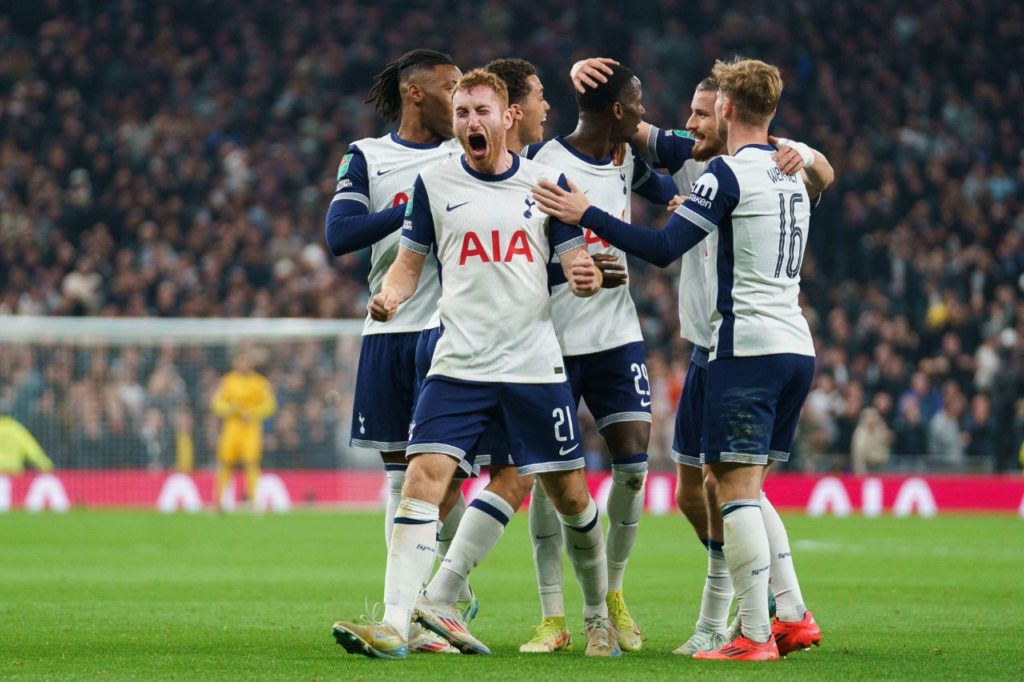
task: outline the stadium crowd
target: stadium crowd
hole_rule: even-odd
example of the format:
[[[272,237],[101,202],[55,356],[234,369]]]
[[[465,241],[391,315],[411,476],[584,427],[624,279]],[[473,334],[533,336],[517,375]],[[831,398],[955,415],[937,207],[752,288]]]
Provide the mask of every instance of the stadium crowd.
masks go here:
[[[716,58],[741,53],[783,65],[786,88],[774,132],[810,143],[828,156],[838,175],[817,209],[803,271],[804,309],[818,345],[818,373],[801,422],[794,467],[816,470],[1016,468],[1024,440],[1024,237],[1024,5],[1008,0],[982,2],[863,0],[840,3],[746,3],[741,13],[720,4],[657,0],[630,5],[570,0],[555,17],[545,5],[518,3],[277,2],[254,0],[243,6],[209,1],[84,3],[49,0],[0,9],[0,314],[227,317],[363,317],[366,303],[367,254],[327,258],[322,221],[335,185],[335,168],[349,141],[385,131],[363,100],[374,72],[413,44],[449,51],[465,69],[502,56],[523,56],[537,64],[552,106],[546,133],[568,133],[576,115],[567,72],[574,59],[600,54],[619,58],[643,78],[648,121],[677,128],[686,121],[691,90]],[[35,430],[58,466],[175,466],[176,433],[194,437],[200,464],[210,459],[215,427],[206,402],[218,372],[226,366],[223,349],[108,349],[104,352],[0,345],[0,405]],[[268,425],[268,465],[329,466],[377,462],[346,447],[357,339],[269,348],[261,371],[271,378],[281,409]],[[674,414],[690,350],[678,335],[675,273],[633,262],[631,285],[647,340],[656,422],[650,450],[666,466]],[[602,445],[590,420],[586,444],[595,466],[602,466]],[[634,222],[652,222],[656,212],[637,202]]]

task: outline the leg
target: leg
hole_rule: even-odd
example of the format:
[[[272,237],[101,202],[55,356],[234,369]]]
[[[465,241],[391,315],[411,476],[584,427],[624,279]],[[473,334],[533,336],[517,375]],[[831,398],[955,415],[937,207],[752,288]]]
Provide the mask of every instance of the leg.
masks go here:
[[[260,425],[255,425],[254,429],[246,435],[245,449],[243,462],[245,476],[247,501],[251,508],[256,509],[256,496],[257,486],[261,472],[260,465],[262,454],[262,433]]]
[[[624,421],[607,425],[601,432],[611,452],[613,481],[608,501],[609,526],[607,539],[609,586],[609,591],[621,591],[624,571],[636,539],[644,502],[645,485],[648,467],[646,451],[650,435],[650,423],[642,421]]]
[[[439,454],[425,454],[414,457],[410,463],[401,500],[395,518],[389,550],[385,584],[385,623],[391,625],[408,639],[408,631],[415,600],[433,565],[440,504],[457,464],[450,456]]]
[[[458,602],[466,597],[473,601],[468,585],[468,575],[490,552],[500,539],[508,522],[526,496],[533,477],[520,477],[512,466],[492,465],[492,479],[488,486],[471,502],[447,555],[417,604],[416,618],[422,625],[443,637],[465,653],[489,654],[490,650],[467,630],[468,621],[473,619],[464,609],[460,609]],[[471,604],[468,609],[476,608]]]
[[[624,651],[639,651],[643,645],[643,636],[639,627],[629,612],[623,596],[623,575],[637,537],[639,524],[644,506],[646,481],[648,466],[646,451],[650,434],[650,423],[645,421],[623,421],[607,425],[601,432],[607,443],[612,456],[612,483],[607,506],[609,521],[607,538],[608,572],[609,583],[607,601],[610,618],[618,633],[619,644]]]
[[[222,433],[217,450],[217,460],[218,464],[215,481],[214,498],[214,503],[222,512],[228,508],[224,503],[224,494],[230,482],[237,462],[236,439],[231,433]]]
[[[706,546],[709,535],[709,522],[708,503],[705,497],[704,482],[704,474],[699,466],[676,463],[677,479],[675,494],[675,500],[678,508],[691,525],[702,544]]]
[[[726,552],[725,557],[736,593],[743,636],[753,642],[763,643],[769,640],[771,633],[769,621],[767,593],[769,577],[770,553],[763,519],[760,510],[760,483],[763,466],[754,464],[716,463],[710,466],[718,482],[718,495],[721,505]]]
[[[468,576],[471,570],[484,560],[500,539],[511,517],[522,503],[532,483],[532,477],[520,477],[514,467],[507,466],[492,467],[492,478],[488,485],[469,506],[449,551],[442,561],[440,568],[428,586],[425,593],[427,600],[436,604],[454,606],[468,588]]]
[[[767,462],[770,438],[780,389],[780,381],[786,381],[772,356],[749,358],[727,358],[714,361],[709,367],[704,419],[705,460],[710,466],[716,486],[707,485],[713,497],[716,490],[722,518],[725,558],[736,594],[742,634],[724,647],[695,654],[697,659],[777,660],[778,651],[772,638],[768,612],[768,588],[770,554],[764,522],[760,512],[760,487],[762,472]]]
[[[352,414],[350,445],[379,451],[386,472],[388,491],[385,519],[385,543],[389,542],[392,532],[393,519],[401,499],[407,467],[406,451],[417,383],[415,363],[416,347],[421,333],[398,333],[394,334],[372,334],[363,338],[358,362]]]
[[[461,477],[453,477],[439,510],[441,522],[438,538],[437,554],[439,560],[443,561],[455,536],[466,510],[466,504],[462,489],[465,479]]]
[[[404,450],[396,452],[381,452],[380,456],[384,465],[388,489],[385,517],[385,542],[389,544],[393,526],[393,520],[402,496],[402,492],[408,466]]]

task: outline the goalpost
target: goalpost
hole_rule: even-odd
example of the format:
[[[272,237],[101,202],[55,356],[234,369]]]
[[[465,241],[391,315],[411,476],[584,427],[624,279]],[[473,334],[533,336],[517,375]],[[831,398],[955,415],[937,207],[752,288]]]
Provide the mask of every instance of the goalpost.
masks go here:
[[[239,349],[250,349],[257,371],[269,379],[278,404],[277,412],[264,422],[264,470],[295,472],[312,482],[290,493],[312,503],[331,495],[317,488],[316,477],[340,470],[380,471],[378,454],[348,446],[353,391],[363,322],[359,320],[272,319],[62,318],[14,316],[0,318],[0,414],[18,422],[38,441],[68,493],[70,504],[148,504],[145,481],[164,483],[173,473],[189,477],[207,504],[220,424],[209,405],[212,394]],[[19,482],[27,478],[7,464],[8,498],[17,497]],[[49,467],[25,455],[25,472]]]

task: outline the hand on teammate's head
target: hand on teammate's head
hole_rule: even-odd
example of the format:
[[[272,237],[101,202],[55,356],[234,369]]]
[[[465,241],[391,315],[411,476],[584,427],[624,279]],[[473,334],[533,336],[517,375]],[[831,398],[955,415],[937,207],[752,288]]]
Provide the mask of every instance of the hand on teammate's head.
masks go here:
[[[575,63],[571,69],[570,76],[574,86],[578,92],[583,93],[588,88],[594,88],[603,83],[607,83],[607,75],[613,74],[610,65],[619,65],[618,61],[608,58],[598,57],[581,60]]]

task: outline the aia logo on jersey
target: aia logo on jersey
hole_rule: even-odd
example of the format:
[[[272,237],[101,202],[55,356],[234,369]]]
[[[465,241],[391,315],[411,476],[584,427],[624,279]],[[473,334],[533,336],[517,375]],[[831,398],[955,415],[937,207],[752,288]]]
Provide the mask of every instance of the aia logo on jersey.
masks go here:
[[[584,238],[587,245],[600,243],[605,248],[610,248],[610,243],[596,235],[589,227],[584,230]]]
[[[471,259],[475,258],[484,263],[509,263],[517,256],[525,258],[529,262],[534,262],[532,251],[525,231],[520,229],[514,232],[508,242],[503,249],[501,232],[497,230],[490,231],[490,251],[486,250],[484,244],[478,234],[472,231],[466,232],[463,238],[459,262],[459,266],[464,265]]]

